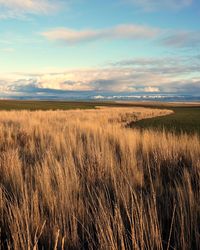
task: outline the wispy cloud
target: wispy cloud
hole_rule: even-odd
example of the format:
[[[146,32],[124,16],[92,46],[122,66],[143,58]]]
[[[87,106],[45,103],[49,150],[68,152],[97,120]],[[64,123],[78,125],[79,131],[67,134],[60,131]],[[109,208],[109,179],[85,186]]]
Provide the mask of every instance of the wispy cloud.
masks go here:
[[[200,46],[200,30],[196,30],[198,31],[183,31],[171,32],[171,34],[166,34],[166,35],[161,41],[162,44],[166,46],[178,48],[189,47],[193,47]]]
[[[60,5],[60,1],[52,0],[4,0],[0,0],[0,17],[1,19],[5,18],[25,18],[26,14],[47,14],[54,11],[58,10]]]
[[[176,57],[172,56],[158,57],[134,58],[134,59],[123,60],[109,64],[112,66],[126,68],[131,68],[137,70],[137,72],[148,72],[156,74],[160,74],[170,76],[175,76],[179,75],[183,76],[188,75],[192,73],[199,73],[200,71],[200,58],[197,54],[197,56],[184,56]]]
[[[127,3],[130,3],[141,8],[146,11],[153,11],[162,9],[166,10],[167,9],[171,9],[169,10],[175,9],[175,10],[183,8],[189,6],[193,3],[193,0],[123,0]]]
[[[153,40],[155,44],[171,48],[184,48],[200,46],[200,30],[193,31],[185,30],[162,29],[157,27],[140,25],[134,24],[124,24],[109,28],[99,29],[85,29],[79,30],[67,28],[55,28],[41,33],[42,36],[49,40],[71,45],[78,44],[82,44],[88,42],[92,42],[100,40],[130,40],[134,41],[139,40]]]
[[[58,28],[47,31],[42,33],[43,36],[48,39],[54,41],[58,41],[70,44],[78,43],[83,42],[90,42],[92,41],[106,39],[106,40],[113,39],[133,39],[131,40],[140,39],[150,39],[154,38],[159,34],[160,30],[157,28],[146,26],[130,24],[124,24],[126,25],[121,25],[110,28],[100,29],[88,29],[78,30],[66,28]]]

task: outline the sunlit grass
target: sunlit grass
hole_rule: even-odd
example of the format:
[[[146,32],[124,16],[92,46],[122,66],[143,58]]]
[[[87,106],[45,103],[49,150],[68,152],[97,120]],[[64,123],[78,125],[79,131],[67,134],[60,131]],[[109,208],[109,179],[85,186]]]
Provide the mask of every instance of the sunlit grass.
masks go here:
[[[31,112],[25,111],[1,112],[0,121],[0,161],[1,215],[0,220],[2,249],[121,249],[200,249],[200,208],[199,204],[200,196],[200,140],[196,135],[189,136],[185,135],[178,136],[168,133],[146,130],[142,131],[125,128],[130,121],[161,115],[168,114],[172,111],[140,108],[128,109],[104,109],[91,110]]]

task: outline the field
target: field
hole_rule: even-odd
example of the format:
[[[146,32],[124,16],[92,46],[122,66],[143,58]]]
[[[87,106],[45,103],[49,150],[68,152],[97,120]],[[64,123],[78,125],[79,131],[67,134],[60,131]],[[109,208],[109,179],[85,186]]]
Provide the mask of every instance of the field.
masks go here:
[[[122,107],[126,108],[131,107],[143,107],[155,109],[169,109],[173,111],[173,114],[167,116],[161,117],[153,117],[155,118],[140,120],[136,124],[134,120],[133,123],[130,122],[129,126],[133,128],[146,129],[152,129],[161,131],[166,130],[178,134],[183,133],[196,134],[194,133],[200,134],[200,103],[170,103],[148,102],[95,102],[87,101],[89,102],[81,101],[83,102],[63,101],[27,101],[5,100],[0,100],[0,110],[28,110],[32,111],[43,110],[58,110],[87,109],[94,109],[98,106],[117,107]]]
[[[0,120],[0,189],[1,201],[0,205],[1,249],[35,249],[109,249],[161,249],[184,249],[200,249],[200,141],[198,135],[194,134],[190,135],[185,134],[177,135],[162,131],[134,129],[129,126],[132,121],[137,123],[146,118],[159,119],[173,116],[172,111],[167,109],[128,107],[124,104],[123,108],[104,107],[87,110],[47,111],[1,111]]]
[[[156,117],[154,118],[141,120],[135,123],[135,122],[131,123],[129,127],[133,127],[143,129],[149,129],[160,130],[160,131],[164,130],[172,132],[178,134],[184,133],[193,134],[195,133],[200,134],[200,106],[198,107],[171,107],[170,109],[174,111],[174,113],[170,115],[162,117]]]
[[[0,110],[29,110],[33,111],[38,110],[62,110],[81,109],[94,109],[95,107],[96,106],[92,103],[82,102],[76,102],[48,101],[28,101],[8,100],[0,100]]]
[[[28,101],[21,100],[23,101],[17,100],[0,100],[0,110],[9,110],[7,111],[14,110],[28,110],[32,111],[41,110],[62,110],[83,109],[95,109],[96,106],[120,107],[130,107],[135,106],[135,104],[123,103],[110,102],[82,101],[76,102],[78,101],[39,101],[31,100],[33,101],[27,100]]]

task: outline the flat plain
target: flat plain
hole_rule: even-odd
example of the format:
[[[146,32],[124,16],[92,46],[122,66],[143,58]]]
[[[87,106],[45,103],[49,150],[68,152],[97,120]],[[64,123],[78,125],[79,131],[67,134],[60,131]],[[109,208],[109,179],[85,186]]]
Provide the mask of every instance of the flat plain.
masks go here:
[[[195,133],[200,134],[200,106],[186,107],[182,106],[184,107],[168,107],[175,112],[167,116],[161,117],[155,117],[151,119],[147,119],[141,120],[135,123],[134,122],[129,125],[132,127],[143,129],[149,129],[160,130],[160,131],[164,130],[176,133],[177,134],[186,133],[193,134]]]
[[[162,117],[156,117],[148,119],[144,119],[137,122],[133,121],[133,123],[130,122],[129,126],[133,128],[148,129],[152,129],[161,131],[164,130],[180,134],[181,133],[188,133],[192,134],[196,133],[200,134],[200,103],[197,102],[193,103],[172,103],[150,102],[106,102],[78,101],[80,102],[72,101],[27,101],[5,100],[0,100],[0,110],[28,110],[32,111],[41,110],[57,110],[88,109],[94,109],[101,106],[112,107],[141,107],[163,109],[169,109],[174,112],[170,115]]]
[[[164,130],[149,126],[138,128],[138,123],[158,119],[164,120],[178,115],[182,118],[188,107],[178,107],[182,110],[182,114],[176,112],[177,107],[161,105],[142,104],[138,104],[100,103],[59,103],[56,108],[54,102],[27,102],[17,102],[18,111],[14,109],[15,102],[11,102],[9,107],[10,111],[4,110],[0,112],[0,213],[1,249],[12,249],[17,250],[36,249],[123,249],[160,249],[200,249],[200,208],[199,204],[200,196],[200,141],[197,128],[193,133],[177,133],[168,128]],[[188,119],[187,126],[177,123],[182,130],[188,126],[188,122],[196,116],[196,107],[191,107],[191,115]],[[68,110],[70,105],[76,110]],[[194,123],[198,125],[198,118]]]

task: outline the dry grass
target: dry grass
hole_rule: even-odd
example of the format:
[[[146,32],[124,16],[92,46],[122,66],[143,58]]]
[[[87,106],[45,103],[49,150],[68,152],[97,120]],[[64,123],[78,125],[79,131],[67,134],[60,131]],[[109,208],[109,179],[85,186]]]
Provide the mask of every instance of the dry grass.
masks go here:
[[[0,121],[0,175],[1,201],[0,206],[1,248],[21,250],[32,249],[121,249],[200,249],[200,137],[183,135],[178,137],[170,134],[148,131],[142,132],[122,127],[130,119],[142,119],[149,116],[162,115],[164,111],[137,108],[133,111],[129,109],[102,109],[94,111],[18,112],[1,112]]]

